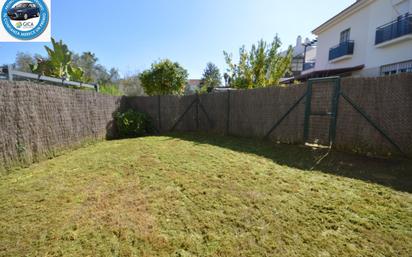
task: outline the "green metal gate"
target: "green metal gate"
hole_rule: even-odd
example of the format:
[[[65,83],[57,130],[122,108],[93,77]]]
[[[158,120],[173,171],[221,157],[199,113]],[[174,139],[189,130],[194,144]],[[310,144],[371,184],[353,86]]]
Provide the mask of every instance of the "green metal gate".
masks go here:
[[[333,147],[335,143],[336,137],[339,101],[341,97],[345,101],[373,127],[402,155],[407,156],[400,147],[379,124],[370,117],[367,112],[366,112],[347,95],[341,91],[341,81],[340,77],[328,77],[324,78],[308,79],[308,88],[306,94],[306,103],[304,127],[304,143],[313,143]],[[323,123],[319,121],[323,119]]]
[[[304,123],[304,142],[307,143],[328,146],[332,146],[335,140],[336,134],[337,117],[339,96],[340,92],[340,77],[329,77],[325,78],[309,79],[306,98],[306,103]]]

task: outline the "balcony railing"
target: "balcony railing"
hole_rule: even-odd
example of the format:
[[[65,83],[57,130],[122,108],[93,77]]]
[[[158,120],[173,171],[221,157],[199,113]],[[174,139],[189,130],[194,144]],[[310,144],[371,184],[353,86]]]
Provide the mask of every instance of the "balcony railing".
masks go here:
[[[315,67],[315,62],[307,62],[303,64],[303,71],[311,69]]]
[[[348,55],[353,55],[354,51],[354,46],[355,44],[353,40],[348,40],[350,41],[343,42],[336,46],[331,48],[329,52],[329,61],[334,60],[341,57]]]
[[[389,23],[377,28],[376,32],[376,36],[375,43],[377,45],[406,35],[411,34],[412,34],[412,14],[408,14],[406,15],[401,17]]]

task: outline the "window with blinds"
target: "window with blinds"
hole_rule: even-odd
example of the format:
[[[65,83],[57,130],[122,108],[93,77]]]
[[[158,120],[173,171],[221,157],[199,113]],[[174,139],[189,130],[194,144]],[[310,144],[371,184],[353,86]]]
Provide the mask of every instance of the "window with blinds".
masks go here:
[[[381,66],[380,71],[380,73],[382,76],[395,74],[401,73],[412,72],[412,60],[409,61],[398,63],[387,65]]]

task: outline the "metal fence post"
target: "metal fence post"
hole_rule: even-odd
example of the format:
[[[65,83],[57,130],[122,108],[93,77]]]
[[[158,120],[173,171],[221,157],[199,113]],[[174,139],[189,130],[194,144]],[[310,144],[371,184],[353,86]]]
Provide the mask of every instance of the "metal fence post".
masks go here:
[[[307,88],[306,101],[305,115],[304,122],[304,142],[307,142],[309,137],[309,133],[310,117],[311,111],[312,85],[313,82],[310,80],[307,82],[308,84]]]
[[[333,146],[335,142],[336,138],[337,120],[338,116],[339,100],[341,92],[341,79],[339,78],[337,78],[335,82],[335,86],[334,93],[332,101],[332,121],[331,121],[329,134],[330,138],[330,142],[332,145]]]
[[[195,108],[196,114],[196,129],[198,132],[199,128],[199,96],[197,92],[196,95],[196,110]]]
[[[227,118],[226,131],[226,135],[229,135],[230,129],[230,106],[231,108],[230,103],[230,97],[231,93],[230,88],[227,92]]]
[[[161,97],[162,96],[158,95],[158,121],[159,133],[161,130]]]
[[[100,89],[98,84],[96,84],[94,85],[96,92],[100,92]]]
[[[8,65],[7,68],[8,66],[7,70],[8,78],[9,81],[13,81],[13,74],[12,65]]]

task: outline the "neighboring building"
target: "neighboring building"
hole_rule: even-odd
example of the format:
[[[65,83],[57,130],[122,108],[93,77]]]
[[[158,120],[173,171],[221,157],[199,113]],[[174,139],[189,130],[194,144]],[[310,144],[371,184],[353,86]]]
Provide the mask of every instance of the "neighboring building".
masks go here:
[[[185,94],[188,95],[195,94],[201,88],[201,84],[202,80],[198,79],[191,79],[187,81],[187,84],[185,90]]]
[[[293,74],[288,74],[289,76],[293,76],[295,77],[301,75],[301,74],[304,69],[304,63],[307,62],[305,63],[313,62],[316,55],[316,47],[313,45],[309,45],[309,39],[306,38],[305,42],[302,42],[302,37],[298,36],[296,40],[296,44],[293,48],[293,57],[291,65],[291,73]],[[280,54],[284,57],[287,53],[287,51],[285,51]],[[304,46],[307,45],[306,47]]]
[[[333,75],[364,77],[372,77],[405,72],[412,72],[412,0],[359,0],[314,30],[313,33],[318,36],[317,49],[315,65],[303,71],[301,76],[294,77],[301,81],[312,77],[321,77]]]

